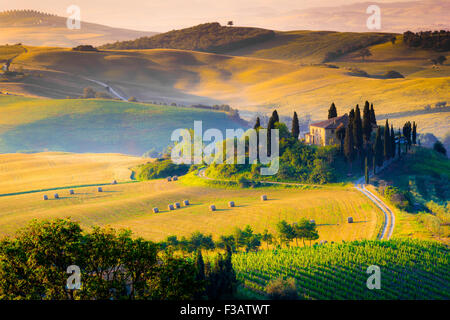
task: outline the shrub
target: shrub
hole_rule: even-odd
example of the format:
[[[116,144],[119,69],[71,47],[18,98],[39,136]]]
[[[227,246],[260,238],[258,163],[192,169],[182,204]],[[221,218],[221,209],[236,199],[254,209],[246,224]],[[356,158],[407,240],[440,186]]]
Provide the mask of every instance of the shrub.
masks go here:
[[[404,78],[404,76],[398,72],[393,70],[389,70],[391,71],[386,72],[383,77],[389,79]]]
[[[137,168],[137,174],[136,176],[137,180],[149,180],[154,179],[163,178],[176,175],[178,176],[186,174],[189,170],[189,166],[184,164],[179,165],[175,164],[169,159],[157,159],[156,161],[142,165]]]
[[[297,287],[294,279],[292,278],[284,279],[280,277],[276,279],[269,282],[265,288],[268,297],[272,300],[295,300],[299,298],[297,291]]]

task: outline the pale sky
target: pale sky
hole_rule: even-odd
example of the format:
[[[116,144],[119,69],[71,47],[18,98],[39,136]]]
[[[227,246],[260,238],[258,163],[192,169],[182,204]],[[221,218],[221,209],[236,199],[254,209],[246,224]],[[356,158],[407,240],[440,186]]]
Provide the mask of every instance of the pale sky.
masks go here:
[[[229,20],[233,20],[237,26],[253,26],[264,27],[264,17],[312,7],[336,6],[367,1],[361,0],[226,0],[222,1],[214,0],[56,0],[16,0],[12,1],[2,1],[0,5],[0,11],[14,9],[33,9],[56,14],[62,16],[68,16],[66,10],[69,5],[78,5],[81,10],[81,20],[117,27],[148,31],[155,31],[162,32],[195,25],[200,23],[217,21],[224,24]],[[404,2],[412,0],[376,0],[377,3],[390,2]]]

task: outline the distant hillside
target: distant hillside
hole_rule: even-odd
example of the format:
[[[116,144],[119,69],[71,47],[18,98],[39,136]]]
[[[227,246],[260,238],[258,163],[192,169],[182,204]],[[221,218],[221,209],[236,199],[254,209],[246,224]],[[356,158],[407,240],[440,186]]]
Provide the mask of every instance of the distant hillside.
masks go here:
[[[22,151],[64,151],[71,152],[120,153],[139,156],[152,149],[162,151],[170,142],[171,133],[177,128],[192,128],[195,120],[203,121],[204,130],[214,127],[223,130],[227,128],[240,128],[241,124],[233,120],[224,112],[202,109],[178,107],[95,99],[33,99],[14,96],[0,96],[0,153],[12,153]]]
[[[157,33],[130,30],[126,29],[108,27],[103,25],[85,22],[81,21],[81,29],[77,30],[69,30],[66,25],[67,18],[32,10],[11,10],[9,11],[0,12],[0,44],[7,44],[21,43],[36,46],[67,46],[71,47],[83,44],[89,44],[97,46],[108,42],[125,40],[145,36],[150,36]]]
[[[102,48],[107,49],[152,49],[161,48],[178,49],[200,51],[218,53],[269,40],[275,36],[275,31],[256,28],[240,27],[228,27],[222,26],[218,23],[207,23],[180,30],[176,30],[150,37],[144,37],[129,41],[115,42],[117,43],[103,45]]]

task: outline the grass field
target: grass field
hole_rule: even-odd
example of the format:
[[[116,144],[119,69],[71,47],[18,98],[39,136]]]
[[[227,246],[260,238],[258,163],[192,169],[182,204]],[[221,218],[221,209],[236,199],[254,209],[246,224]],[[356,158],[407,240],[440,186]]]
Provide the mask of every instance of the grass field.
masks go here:
[[[256,231],[261,232],[266,228],[275,233],[275,225],[281,218],[292,222],[304,217],[316,220],[321,239],[332,241],[376,238],[381,224],[379,210],[354,189],[345,187],[326,187],[315,189],[275,188],[241,189],[194,185],[191,179],[200,179],[191,177],[185,181],[171,182],[160,180],[104,186],[104,193],[98,193],[95,186],[76,188],[74,195],[69,195],[69,188],[65,189],[0,197],[0,234],[9,235],[32,219],[47,219],[59,217],[70,217],[81,222],[83,226],[108,225],[117,228],[129,228],[136,234],[152,240],[161,240],[170,235],[186,236],[195,231],[210,233],[215,237],[222,234],[231,233],[236,226],[240,227],[250,224]],[[71,185],[85,181],[93,182],[97,181],[110,182],[112,177],[116,177],[114,168],[107,168],[103,176],[97,178],[91,155],[36,154],[22,156],[29,160],[34,169],[20,175],[22,183],[16,187],[13,182],[1,184],[2,193],[24,190],[27,181],[31,189],[37,188],[42,177],[42,170],[49,169],[49,163],[53,165],[48,172],[47,180],[51,181],[55,171],[55,181],[47,186],[62,185]],[[120,172],[128,167],[128,161],[135,162],[135,158],[115,156],[120,160],[114,165]],[[169,203],[179,202],[187,198],[192,205],[168,212],[167,207]],[[209,204],[215,204],[219,210],[213,213],[208,210]],[[236,208],[227,208],[227,203],[230,199],[236,202]],[[269,201],[263,203],[259,196],[264,193],[268,195]],[[22,166],[16,157],[16,172],[20,173]],[[152,214],[152,207],[159,207],[162,213]],[[355,224],[346,223],[347,216],[353,216]],[[57,193],[62,197],[58,200],[53,199],[53,193]],[[51,199],[47,201],[42,200],[45,193]],[[67,182],[63,177],[63,172],[67,172]],[[72,160],[80,163],[73,167]],[[74,174],[80,174],[75,180]],[[102,161],[99,155],[97,161]]]
[[[141,155],[145,152],[154,148],[160,151],[170,143],[172,131],[178,128],[192,128],[195,120],[202,120],[204,130],[212,127],[220,129],[231,128],[240,128],[241,124],[232,120],[223,112],[200,109],[186,108],[96,99],[85,100],[81,99],[38,99],[13,96],[0,96],[0,152],[35,151],[56,151],[110,153],[120,153],[136,155]]]

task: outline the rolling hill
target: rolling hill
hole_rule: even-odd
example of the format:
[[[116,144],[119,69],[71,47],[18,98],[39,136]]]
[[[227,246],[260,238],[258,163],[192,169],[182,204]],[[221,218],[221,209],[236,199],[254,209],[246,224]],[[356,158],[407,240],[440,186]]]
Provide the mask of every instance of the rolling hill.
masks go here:
[[[109,27],[103,25],[81,21],[81,28],[78,30],[71,30],[67,28],[66,23],[67,18],[31,10],[11,10],[0,12],[0,44],[10,44],[21,43],[29,45],[71,47],[82,44],[100,45],[108,42],[125,40],[145,36],[150,36],[156,34],[155,32],[148,32]]]
[[[195,120],[202,120],[204,130],[212,127],[220,129],[241,127],[242,123],[236,122],[223,112],[209,110],[116,101],[96,99],[87,100],[79,99],[38,99],[9,96],[0,96],[0,152],[4,153],[46,151],[86,152],[107,153],[121,153],[140,156],[151,149],[162,150],[169,144],[172,131],[178,128],[192,128]]]

